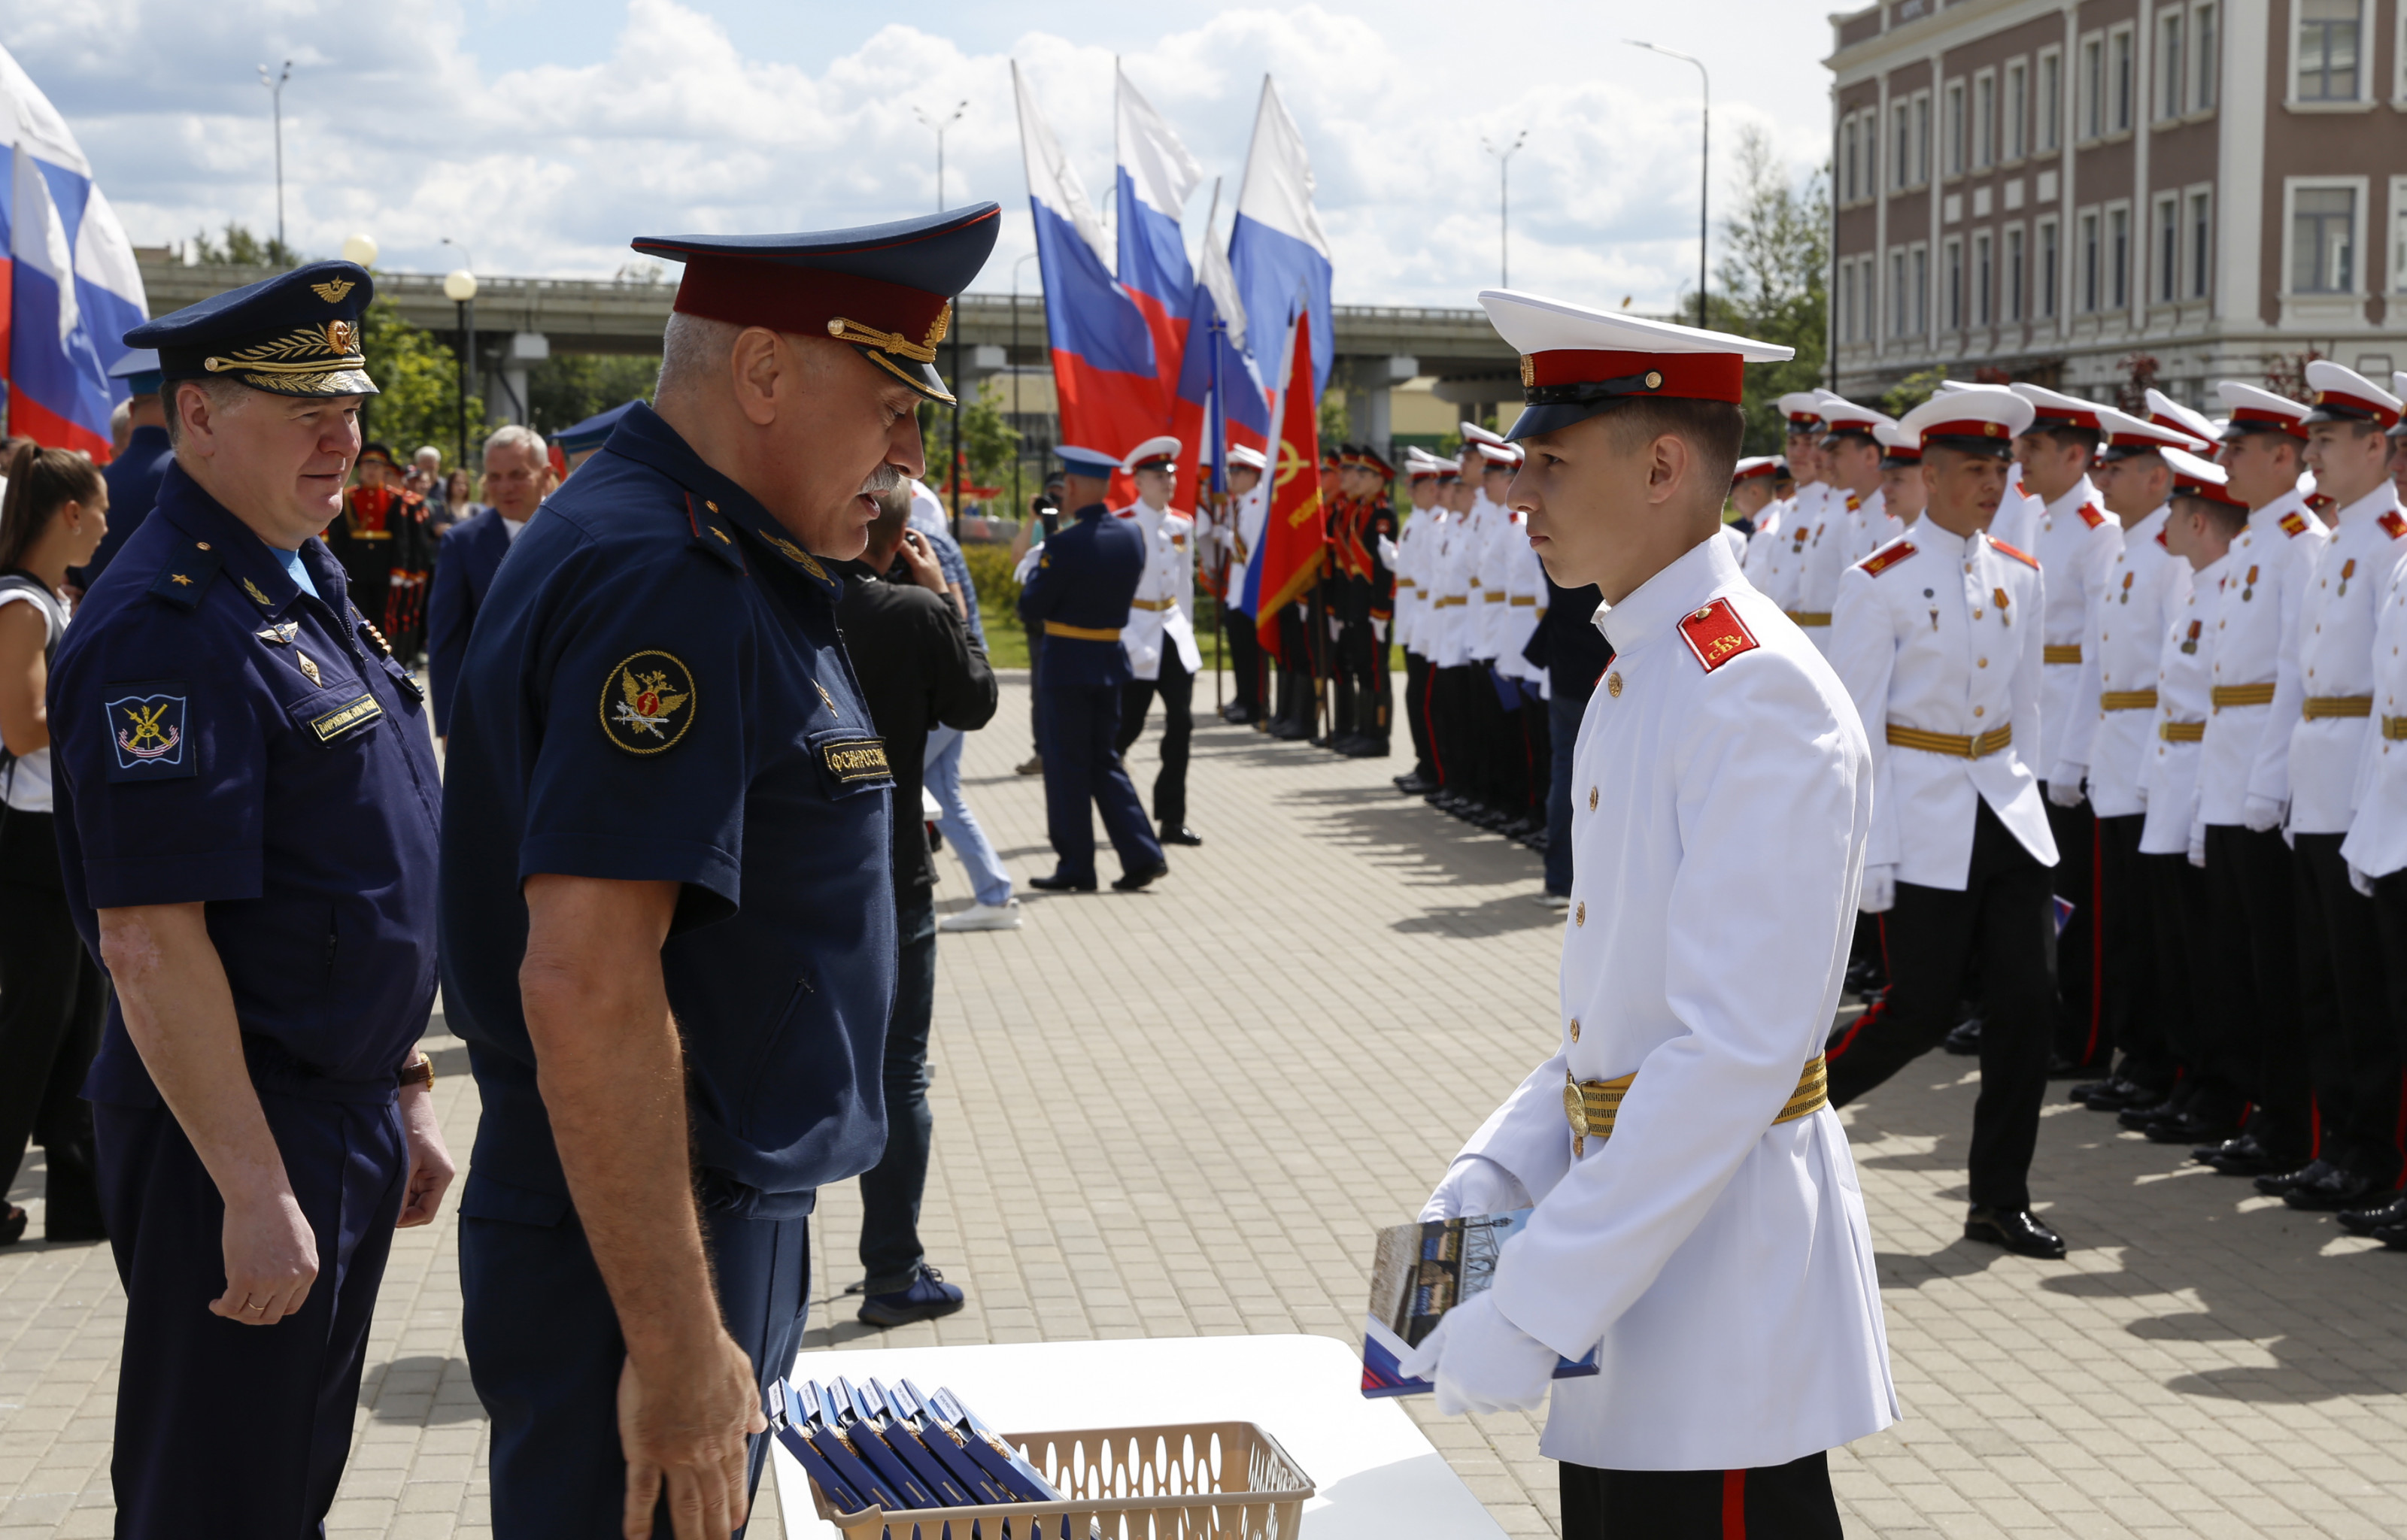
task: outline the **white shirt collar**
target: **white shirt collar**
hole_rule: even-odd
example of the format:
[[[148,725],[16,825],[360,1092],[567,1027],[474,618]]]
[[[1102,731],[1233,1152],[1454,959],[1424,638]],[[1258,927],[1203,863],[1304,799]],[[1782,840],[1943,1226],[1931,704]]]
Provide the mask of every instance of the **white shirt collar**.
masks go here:
[[[1729,544],[1716,532],[1667,565],[1617,604],[1599,606],[1592,622],[1618,652],[1632,652],[1659,637],[1679,619],[1705,604],[1716,590],[1742,580],[1742,570]]]

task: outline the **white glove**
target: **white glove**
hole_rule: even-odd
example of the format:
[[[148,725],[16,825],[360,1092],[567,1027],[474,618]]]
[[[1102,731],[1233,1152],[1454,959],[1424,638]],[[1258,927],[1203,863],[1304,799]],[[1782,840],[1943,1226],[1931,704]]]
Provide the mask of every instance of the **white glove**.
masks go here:
[[[1398,549],[1392,538],[1385,534],[1377,536],[1377,549],[1382,564],[1391,570],[1396,566],[1398,558]]]
[[[1370,623],[1376,642],[1385,643],[1388,637],[1389,623],[1373,617]]]
[[[1509,1212],[1532,1207],[1532,1201],[1519,1180],[1495,1161],[1477,1155],[1459,1156],[1418,1213],[1420,1222]]]
[[[2352,888],[2360,895],[2370,898],[2374,897],[2375,877],[2352,862],[2346,866]]]
[[[2245,798],[2243,810],[2243,823],[2253,832],[2264,832],[2272,830],[2282,824],[2286,811],[2283,803],[2251,794]]]
[[[2193,822],[2187,843],[2187,859],[2193,867],[2203,869],[2207,866],[2207,854],[2203,823]]]
[[[1496,1305],[1492,1291],[1480,1293],[1447,1313],[1430,1335],[1398,1365],[1401,1376],[1429,1380],[1434,1385],[1439,1413],[1448,1416],[1533,1408],[1545,1400],[1560,1354],[1521,1332]]]
[[[2083,786],[2084,773],[2080,768],[2070,764],[2059,764],[2048,779],[2047,798],[2057,806],[2069,809],[2080,806],[2085,800]]]
[[[1342,627],[1340,619],[1336,615],[1331,615],[1327,622],[1330,638],[1333,642],[1341,640]]]
[[[1892,864],[1868,865],[1864,870],[1859,907],[1862,912],[1870,914],[1883,913],[1893,908],[1895,900],[1896,866]]]

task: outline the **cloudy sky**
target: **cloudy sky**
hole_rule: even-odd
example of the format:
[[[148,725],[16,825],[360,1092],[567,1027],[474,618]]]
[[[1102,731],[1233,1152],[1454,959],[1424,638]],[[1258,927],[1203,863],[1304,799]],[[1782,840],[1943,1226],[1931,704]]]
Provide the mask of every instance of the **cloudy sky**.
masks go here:
[[[1688,5],[1330,0],[1274,10],[1172,0],[1030,0],[883,6],[805,0],[256,0],[229,7],[172,0],[0,0],[0,39],[66,115],[136,244],[160,244],[236,219],[263,233],[275,225],[273,144],[258,64],[294,61],[284,97],[286,203],[291,239],[304,253],[331,256],[354,231],[375,235],[389,268],[437,272],[460,264],[448,234],[488,274],[609,276],[634,234],[823,228],[901,217],[938,206],[933,138],[913,114],[970,105],[947,140],[945,203],[1000,200],[1009,223],[977,289],[1005,290],[1031,239],[1008,67],[1018,60],[1095,197],[1109,195],[1114,55],[1233,199],[1263,73],[1274,75],[1310,147],[1342,304],[1461,305],[1498,276],[1497,171],[1481,142],[1530,135],[1512,165],[1512,269],[1516,287],[1661,309],[1695,270],[1697,71],[1622,43],[1637,35],[1703,57],[1715,73],[1716,203],[1727,198],[1727,151],[1744,123],[1760,124],[1801,170],[1825,155],[1828,7],[1799,0],[1691,0]],[[1202,236],[1210,182],[1187,212],[1190,246]]]

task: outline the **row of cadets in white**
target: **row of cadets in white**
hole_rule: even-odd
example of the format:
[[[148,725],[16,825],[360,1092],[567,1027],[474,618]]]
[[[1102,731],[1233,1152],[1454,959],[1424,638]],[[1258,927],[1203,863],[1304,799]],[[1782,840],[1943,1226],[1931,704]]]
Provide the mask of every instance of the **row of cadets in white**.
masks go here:
[[[2199,810],[2193,842],[2201,841],[2205,826],[2244,826],[2260,832],[2278,827],[2289,801],[2289,726],[2300,720],[2305,695],[2298,644],[2298,624],[2328,530],[2310,512],[2301,490],[2293,487],[2253,512],[2231,548],[2232,563],[2221,608],[2208,641],[2211,688],[2218,693],[2272,684],[2271,700],[2251,705],[2226,699],[2210,706],[2201,757]],[[2227,380],[2217,388],[2235,422],[2226,440],[2244,423],[2302,422],[2307,407],[2256,387]]]
[[[1460,459],[1458,484],[1448,491],[1446,521],[1437,529],[1437,546],[1429,558],[1431,611],[1423,652],[1436,668],[1462,667],[1468,660],[1467,643],[1474,530],[1479,457],[1467,442]]]
[[[1863,719],[1875,769],[1874,813],[1866,869],[1887,868],[1893,881],[1959,892],[1967,888],[1978,801],[1986,801],[2009,832],[2044,867],[2058,859],[2038,783],[2021,750],[2039,733],[2044,584],[2029,556],[2008,554],[1983,532],[1961,538],[1925,515],[1906,535],[1845,571],[1832,631],[1831,660]],[[1887,740],[1890,726],[1966,738],[2011,730],[2006,745],[1974,758],[1892,745]],[[1993,398],[2018,401],[2001,389],[1972,403],[1966,393],[1928,402],[1905,417],[1903,427],[1917,431],[1982,411],[2015,415]]]
[[[1865,494],[1828,481],[1817,485],[1820,504],[1812,537],[1807,541],[1787,609],[1804,625],[1808,637],[1828,653],[1831,635],[1828,619],[1836,608],[1844,571],[1875,548],[1874,532],[1891,538],[1902,530],[1901,522],[1887,516],[1884,493],[1876,484]],[[1824,389],[1813,392],[1825,437],[1849,427],[1871,428],[1892,419]]]
[[[1525,658],[1524,652],[1546,612],[1548,592],[1544,566],[1529,542],[1525,515],[1514,512],[1502,545],[1505,600],[1498,624],[1496,668],[1500,674],[1519,680],[1542,699],[1550,698],[1551,688],[1546,671]]]
[[[2351,825],[2341,852],[2360,892],[2370,887],[2372,880],[2407,869],[2407,558],[2392,563],[2388,583],[2372,590],[2375,610],[2371,662],[2371,715],[2365,721],[2359,768],[2353,786]],[[2393,374],[2393,391],[2407,398],[2407,371]],[[2382,524],[2395,535],[2407,533],[2407,516],[2393,514],[2398,525]]]
[[[2083,651],[2096,596],[2103,591],[2107,572],[2125,543],[2119,520],[2105,509],[2092,481],[2086,473],[2043,506],[2034,546],[2019,547],[2036,558],[2047,583],[2043,641],[2053,660],[2043,665],[2041,726],[2037,739],[2024,749],[2030,762],[2053,783],[2064,758],[2060,748],[2072,740],[2073,715],[2091,709],[2082,694]],[[2011,389],[2035,408],[2034,431],[2055,425],[2101,429],[2100,405],[2032,385],[2017,382]]]
[[[1474,574],[1476,581],[1472,592],[1469,653],[1473,660],[1493,664],[1500,657],[1509,600],[1511,547],[1517,540],[1527,545],[1519,526],[1521,516],[1490,495],[1486,483],[1488,473],[1517,469],[1520,454],[1504,444],[1482,444],[1478,451],[1486,463],[1474,524],[1478,532]]]
[[[2188,592],[2188,565],[2169,554],[2163,534],[2172,512],[2169,499],[2127,530],[2091,600],[2075,701],[2063,743],[2051,750],[2057,765],[2050,782],[2078,785],[2086,779],[2089,802],[2100,818],[2139,815],[2148,804],[2141,781],[2153,745],[2159,746],[2158,682],[2171,605]],[[2150,420],[2101,407],[2100,418],[2114,449],[2135,445],[2179,449],[2194,457],[2208,451],[2211,431],[2200,418],[2196,432],[2184,420],[2158,416],[2153,402]]]
[[[1133,522],[1146,539],[1147,560],[1120,639],[1135,679],[1157,680],[1165,648],[1174,648],[1189,673],[1200,672],[1202,660],[1193,626],[1196,547],[1193,518],[1141,501],[1115,512],[1115,516]],[[1122,467],[1132,473],[1139,463],[1168,457],[1174,463],[1180,448],[1177,439],[1165,436],[1147,441],[1130,453]]]
[[[2168,558],[2163,594],[2165,623],[2159,633],[2156,688],[2158,702],[2144,753],[2142,781],[2145,816],[2139,848],[2144,855],[2185,855],[2202,865],[2202,854],[2193,848],[2201,742],[2169,738],[2168,727],[2202,728],[2211,711],[2212,634],[2220,616],[2233,558],[2229,549],[2223,557],[2194,571],[2186,559]],[[2227,478],[2222,467],[2179,450],[2160,451],[2173,471],[2176,495],[2219,495]]]
[[[1395,537],[1396,558],[1391,564],[1396,585],[1392,612],[1395,641],[1402,648],[1425,657],[1429,656],[1424,638],[1431,601],[1428,567],[1442,540],[1443,509],[1439,502],[1438,469],[1446,465],[1415,446],[1408,449],[1405,468],[1410,479],[1411,510]]]
[[[1846,544],[1838,559],[1837,571],[1862,559],[1904,530],[1903,521],[1887,511],[1885,492],[1876,473],[1872,486],[1863,491],[1842,488],[1838,494],[1847,511]],[[1868,428],[1877,445],[1882,427],[1895,428],[1897,420],[1879,412],[1855,403],[1832,392],[1822,390],[1827,431],[1834,433],[1844,428]],[[1835,570],[1830,591],[1835,602],[1837,584]]]
[[[1807,480],[1801,477],[1782,514],[1785,539],[1772,550],[1765,564],[1766,581],[1762,590],[1793,618],[1803,612],[1805,574],[1815,563],[1832,503],[1833,488],[1819,479]],[[1821,391],[1810,390],[1785,394],[1777,402],[1794,435],[1800,428],[1817,441],[1821,432]],[[1818,623],[1806,631],[1818,649],[1824,646],[1819,635],[1827,629]]]
[[[1767,502],[1755,516],[1753,533],[1741,537],[1741,571],[1754,587],[1777,600],[1771,588],[1773,556],[1792,502],[1787,498]],[[1759,473],[1776,473],[1783,463],[1778,457],[1759,457],[1740,461],[1740,473],[1759,463],[1768,463],[1770,470]]]

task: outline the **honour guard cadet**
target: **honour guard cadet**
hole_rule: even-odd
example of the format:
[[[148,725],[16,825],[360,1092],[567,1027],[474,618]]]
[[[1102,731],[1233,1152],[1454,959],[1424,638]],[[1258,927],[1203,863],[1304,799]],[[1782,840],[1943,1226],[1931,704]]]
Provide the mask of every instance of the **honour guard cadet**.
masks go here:
[[[155,348],[133,349],[109,369],[110,377],[124,381],[129,390],[129,437],[125,448],[113,457],[102,473],[109,490],[108,528],[91,559],[69,573],[71,586],[87,592],[155,506],[158,488],[174,456],[165,425],[161,366]]]
[[[2039,784],[2018,749],[2039,731],[2043,590],[2038,564],[2027,554],[1991,540],[1985,530],[2002,498],[2011,443],[2031,424],[2031,404],[2003,389],[1976,389],[1932,397],[1901,421],[1922,443],[1929,506],[1912,531],[1848,570],[1831,657],[1868,728],[1878,782],[1861,907],[1883,915],[1891,989],[1830,1051],[1830,1098],[1840,1106],[1868,1092],[1945,1037],[1975,965],[1987,1010],[1980,1038],[1981,1081],[1971,1147],[1967,1237],[2040,1258],[2064,1255],[2064,1241],[2030,1210],[2028,1177],[2046,1081],[2052,976],[2049,869],[2058,860]]]
[[[1266,516],[1269,489],[1262,481],[1266,459],[1261,451],[1232,444],[1226,448],[1229,513],[1223,525],[1215,531],[1224,554],[1226,580],[1222,596],[1223,622],[1233,678],[1232,699],[1220,712],[1224,720],[1236,725],[1260,724],[1265,715],[1263,665],[1264,659],[1251,614],[1242,606],[1245,575]]]
[[[390,448],[371,443],[362,449],[358,465],[359,484],[346,492],[342,516],[328,530],[324,542],[345,568],[352,587],[352,601],[382,627],[399,658],[413,662],[422,650],[425,629],[425,608],[438,532],[430,526],[424,500],[403,486],[403,476]]]
[[[2300,943],[2300,1026],[2320,1131],[2313,1159],[2292,1172],[2259,1175],[2255,1185],[2299,1209],[2351,1209],[2399,1188],[2400,1046],[2388,1010],[2395,985],[2386,975],[2407,961],[2385,956],[2374,902],[2353,887],[2343,853],[2372,714],[2377,610],[2407,549],[2407,518],[2387,472],[2387,431],[2400,422],[2400,398],[2329,360],[2313,360],[2304,368],[2315,406],[2303,419],[2310,436],[2305,460],[2334,506],[2331,538],[2320,544],[2294,631],[2303,699],[2287,729],[2288,818]]]
[[[1456,477],[1445,488],[1446,514],[1438,550],[1431,562],[1429,652],[1432,672],[1430,693],[1433,755],[1441,787],[1431,798],[1441,811],[1466,816],[1474,807],[1474,749],[1468,740],[1473,671],[1468,665],[1469,600],[1474,536],[1473,519],[1478,504],[1479,457],[1476,444],[1466,439],[1460,455]]]
[[[1134,520],[1109,517],[1103,501],[1119,459],[1091,449],[1063,445],[1055,450],[1066,468],[1065,502],[1073,519],[1048,539],[1022,590],[1018,610],[1046,638],[1043,723],[1047,832],[1058,860],[1055,872],[1031,880],[1039,891],[1093,892],[1097,884],[1092,816],[1099,812],[1123,869],[1113,888],[1134,892],[1167,873],[1169,868],[1115,746],[1129,664],[1121,635],[1149,563],[1145,537]]]
[[[1835,601],[1839,572],[1901,532],[1903,525],[1886,510],[1879,429],[1895,422],[1885,415],[1825,392],[1823,406],[1825,428],[1823,454],[1830,480],[1846,512],[1846,544],[1824,564],[1830,568],[1829,588]]]
[[[1922,458],[1918,436],[1905,431],[1899,424],[1892,422],[1877,426],[1874,434],[1882,448],[1882,493],[1884,509],[1901,525],[1901,532],[1909,529],[1923,516],[1928,495],[1920,472]]]
[[[1436,764],[1431,706],[1434,672],[1430,656],[1436,618],[1430,584],[1443,541],[1446,514],[1441,501],[1454,466],[1415,446],[1406,455],[1413,511],[1397,536],[1395,635],[1406,657],[1405,713],[1415,754],[1414,766],[1395,782],[1405,795],[1424,795],[1443,784]]]
[[[1120,466],[1137,484],[1138,502],[1114,515],[1135,527],[1145,539],[1147,560],[1119,639],[1128,657],[1130,677],[1123,685],[1114,751],[1123,758],[1142,734],[1152,699],[1159,694],[1164,713],[1159,769],[1152,791],[1153,812],[1162,844],[1199,845],[1203,842],[1187,821],[1187,775],[1191,743],[1193,683],[1203,662],[1193,629],[1196,542],[1194,520],[1169,508],[1181,442],[1165,434],[1147,441],[1126,457]]]
[[[2179,427],[2143,420],[2105,406],[2097,415],[2108,440],[2096,474],[2107,513],[2120,523],[2125,536],[2091,600],[2073,708],[2068,713],[2065,741],[2051,751],[2068,784],[2084,784],[2096,818],[2098,869],[2094,885],[2101,1056],[2120,1051],[2106,1081],[2072,1088],[2072,1099],[2103,1113],[2163,1103],[2177,1080],[2171,1044],[2177,1027],[2164,1016],[2165,990],[2158,985],[2148,886],[2141,854],[2148,798],[2142,784],[2157,720],[2158,679],[2176,559],[2162,537],[2172,516],[2173,472],[2162,450],[2204,453],[2209,445]]]
[[[1350,486],[1349,532],[1343,547],[1349,570],[1341,599],[1341,629],[1335,661],[1351,710],[1347,731],[1341,732],[1329,746],[1348,757],[1385,757],[1389,752],[1393,694],[1386,660],[1394,610],[1397,580],[1389,559],[1398,528],[1389,490],[1395,471],[1371,445],[1352,446],[1342,479]]]
[[[1745,426],[1737,405],[1744,362],[1786,358],[1787,348],[1491,290],[1480,297],[1532,383],[1513,434],[1531,453],[1511,494],[1551,575],[1565,586],[1596,582],[1608,606],[1600,621],[1617,653],[1582,723],[1574,771],[1573,903],[1564,931],[1559,1045],[1470,1139],[1422,1211],[1426,1220],[1536,1206],[1527,1227],[1503,1249],[1491,1288],[1450,1312],[1403,1368],[1434,1379],[1441,1413],[1535,1406],[1560,1357],[1599,1352],[1599,1375],[1555,1380],[1542,1451],[1561,1462],[1563,1534],[1698,1540],[1735,1533],[1835,1540],[1841,1531],[1825,1451],[1884,1427],[1897,1416],[1864,1211],[1843,1130],[1823,1092],[1820,1041],[1836,1005],[1873,798],[1868,749],[1839,680],[1797,628],[1745,582],[1716,528]],[[1775,940],[1737,969],[1715,941],[1735,925]]]
[[[318,1533],[345,1465],[374,1306],[395,1226],[431,1222],[453,1172],[426,1095],[433,1071],[416,1051],[434,994],[438,772],[419,690],[349,600],[345,573],[317,537],[339,513],[363,397],[375,392],[358,342],[374,281],[356,264],[326,261],[219,295],[126,333],[127,346],[157,348],[175,453],[153,512],[90,590],[60,643],[49,684],[56,833],[74,921],[117,986],[84,1095],[93,1105],[103,1212],[127,1300],[112,1469],[120,1536],[249,1538]]]
[[[2210,645],[2212,694],[2201,752],[2200,806],[2191,843],[2204,855],[2216,934],[2228,940],[2241,966],[2233,970],[2233,1024],[2246,1036],[2237,1053],[2246,1068],[2247,1127],[2170,1114],[2147,1126],[2151,1139],[2199,1146],[2204,1162],[2224,1174],[2254,1177],[2293,1171],[2308,1163],[2314,1136],[2310,1081],[2299,1026],[2300,988],[2292,855],[2280,831],[2289,802],[2289,729],[2300,717],[2306,694],[2299,663],[2298,623],[2328,530],[2308,511],[2299,487],[2307,433],[2305,406],[2256,386],[2223,381],[2217,389],[2231,413],[2221,455],[2231,492],[2252,509],[2246,528],[2232,541],[2232,566]]]
[[[2072,731],[2072,716],[2090,708],[2081,697],[2083,641],[2108,567],[2124,544],[2120,524],[2104,507],[2087,473],[2103,441],[2097,404],[2019,382],[2011,388],[2033,405],[2034,421],[2015,445],[2023,486],[2042,505],[2031,551],[2045,576],[2041,731],[2022,751],[2042,775],[2052,832],[2062,857],[2056,869],[2056,895],[2073,906],[2058,940],[2058,984],[2052,1068],[2087,1067],[2112,1053],[2099,1010],[2101,940],[2095,818],[2087,807],[2076,767],[2066,763],[2060,751]]]
[[[898,972],[889,761],[836,628],[842,581],[823,564],[860,555],[880,495],[924,473],[917,407],[952,400],[933,364],[958,294],[982,266],[1002,219],[991,202],[914,220],[824,233],[637,238],[638,253],[683,261],[654,404],[632,404],[600,450],[538,510],[496,575],[460,674],[445,781],[442,965],[447,1016],[468,1043],[483,1107],[463,1211],[461,1272],[469,1369],[491,1416],[493,1529],[519,1537],[643,1533],[723,1536],[742,1527],[765,1451],[762,1389],[791,1367],[808,1301],[807,1219],[819,1189],[872,1169],[886,1144],[880,1052]]]

